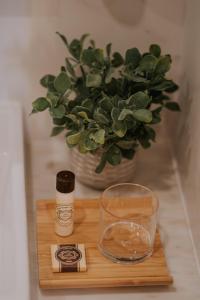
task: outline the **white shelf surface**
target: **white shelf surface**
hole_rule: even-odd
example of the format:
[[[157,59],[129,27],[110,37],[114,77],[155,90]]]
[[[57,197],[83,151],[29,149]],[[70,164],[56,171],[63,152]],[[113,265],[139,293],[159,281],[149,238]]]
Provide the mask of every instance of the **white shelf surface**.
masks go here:
[[[60,169],[70,169],[70,159],[65,147],[62,137],[44,140],[36,140],[26,147],[29,149],[28,165],[29,191],[29,230],[31,245],[30,244],[32,264],[32,283],[33,291],[32,295],[34,300],[62,300],[66,299],[79,300],[101,300],[103,296],[107,300],[148,300],[152,299],[167,300],[175,299],[176,300],[200,300],[200,278],[198,272],[191,240],[180,191],[180,187],[177,178],[177,174],[176,165],[170,151],[170,142],[165,133],[159,133],[162,138],[150,149],[140,151],[137,160],[137,170],[133,182],[145,185],[153,189],[156,193],[160,202],[160,209],[159,224],[168,264],[171,273],[174,279],[174,284],[169,287],[152,287],[136,288],[132,287],[126,288],[96,289],[78,290],[80,289],[41,291],[38,286],[37,265],[34,224],[35,214],[35,199],[55,198],[55,175]],[[86,187],[79,183],[76,184],[76,193],[77,197],[98,197],[101,193]]]

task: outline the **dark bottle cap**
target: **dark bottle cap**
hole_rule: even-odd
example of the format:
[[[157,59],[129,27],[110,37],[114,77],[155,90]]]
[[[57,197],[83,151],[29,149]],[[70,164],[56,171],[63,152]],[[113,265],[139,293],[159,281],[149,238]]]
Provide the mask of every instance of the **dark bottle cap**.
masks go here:
[[[58,192],[65,193],[70,193],[74,190],[75,182],[75,174],[70,171],[59,171],[61,172],[57,173],[56,184],[56,188]]]

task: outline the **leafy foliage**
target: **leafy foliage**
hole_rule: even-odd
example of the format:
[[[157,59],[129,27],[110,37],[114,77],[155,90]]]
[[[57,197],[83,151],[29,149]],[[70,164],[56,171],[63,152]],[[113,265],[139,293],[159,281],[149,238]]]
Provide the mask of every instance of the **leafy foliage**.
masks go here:
[[[127,49],[124,57],[118,52],[112,52],[112,43],[108,44],[104,50],[96,47],[94,41],[90,40],[89,45],[85,47],[84,44],[89,34],[85,34],[79,39],[73,39],[70,43],[63,34],[57,32],[70,55],[65,58],[65,66],[61,67],[60,73],[56,76],[49,74],[45,75],[39,82],[47,91],[46,97],[40,97],[32,103],[34,113],[41,112],[48,109],[54,125],[50,136],[55,136],[66,130],[66,142],[69,147],[77,147],[81,153],[95,152],[99,149],[103,149],[100,162],[95,171],[100,173],[106,164],[116,165],[120,163],[122,158],[132,159],[139,144],[144,148],[150,147],[152,142],[155,142],[156,133],[152,126],[161,121],[161,112],[164,107],[175,112],[180,110],[178,103],[170,101],[170,93],[175,92],[178,88],[177,84],[165,77],[170,68],[172,61],[170,55],[163,55],[159,45],[154,44],[150,46],[149,51],[143,54],[136,48]]]

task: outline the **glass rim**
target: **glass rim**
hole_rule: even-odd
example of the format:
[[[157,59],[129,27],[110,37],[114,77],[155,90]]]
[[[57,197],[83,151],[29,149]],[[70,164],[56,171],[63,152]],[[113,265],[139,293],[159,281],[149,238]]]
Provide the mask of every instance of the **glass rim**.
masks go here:
[[[159,202],[157,197],[153,191],[149,188],[140,184],[132,183],[117,183],[119,184],[115,184],[108,187],[104,190],[100,198],[100,202],[101,206],[104,210],[106,212],[115,218],[122,220],[126,219],[127,220],[133,220],[138,219],[142,217],[151,217],[157,213],[159,208]],[[113,188],[118,187],[119,186],[132,186],[139,187],[149,192],[151,192],[150,193],[155,201],[155,209],[153,209],[153,212],[147,216],[141,213],[140,215],[136,217],[126,218],[118,216],[114,214],[109,210],[106,208],[103,202],[103,199],[105,199],[104,194],[109,190]]]

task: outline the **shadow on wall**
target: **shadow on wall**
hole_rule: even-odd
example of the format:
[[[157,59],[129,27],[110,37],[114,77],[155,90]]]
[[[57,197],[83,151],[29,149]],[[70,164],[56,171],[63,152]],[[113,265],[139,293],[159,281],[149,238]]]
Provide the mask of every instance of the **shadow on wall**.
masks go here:
[[[185,0],[167,0],[169,1],[163,0],[128,0],[124,1],[118,0],[102,0],[104,5],[115,20],[125,25],[131,26],[135,26],[140,23],[144,15],[146,7],[148,6],[148,10],[152,11],[153,14],[158,15],[174,24],[182,25],[184,21],[185,11]]]
[[[192,129],[190,125],[191,120],[194,119],[194,105],[194,100],[193,96],[191,92],[191,85],[187,77],[187,72],[184,72],[181,79],[181,83],[182,83],[179,97],[180,101],[181,109],[181,115],[180,115],[176,130],[174,133],[174,148],[175,154],[179,164],[179,169],[182,176],[188,177],[190,172],[190,166],[192,151],[192,143],[191,138],[193,135]],[[173,128],[176,123],[177,119],[174,119],[171,124],[171,128],[170,129],[173,133]]]
[[[144,14],[146,0],[126,0],[125,2],[120,0],[103,0],[103,2],[105,6],[109,12],[113,17],[115,19],[121,23],[126,25],[133,26],[139,24]]]

